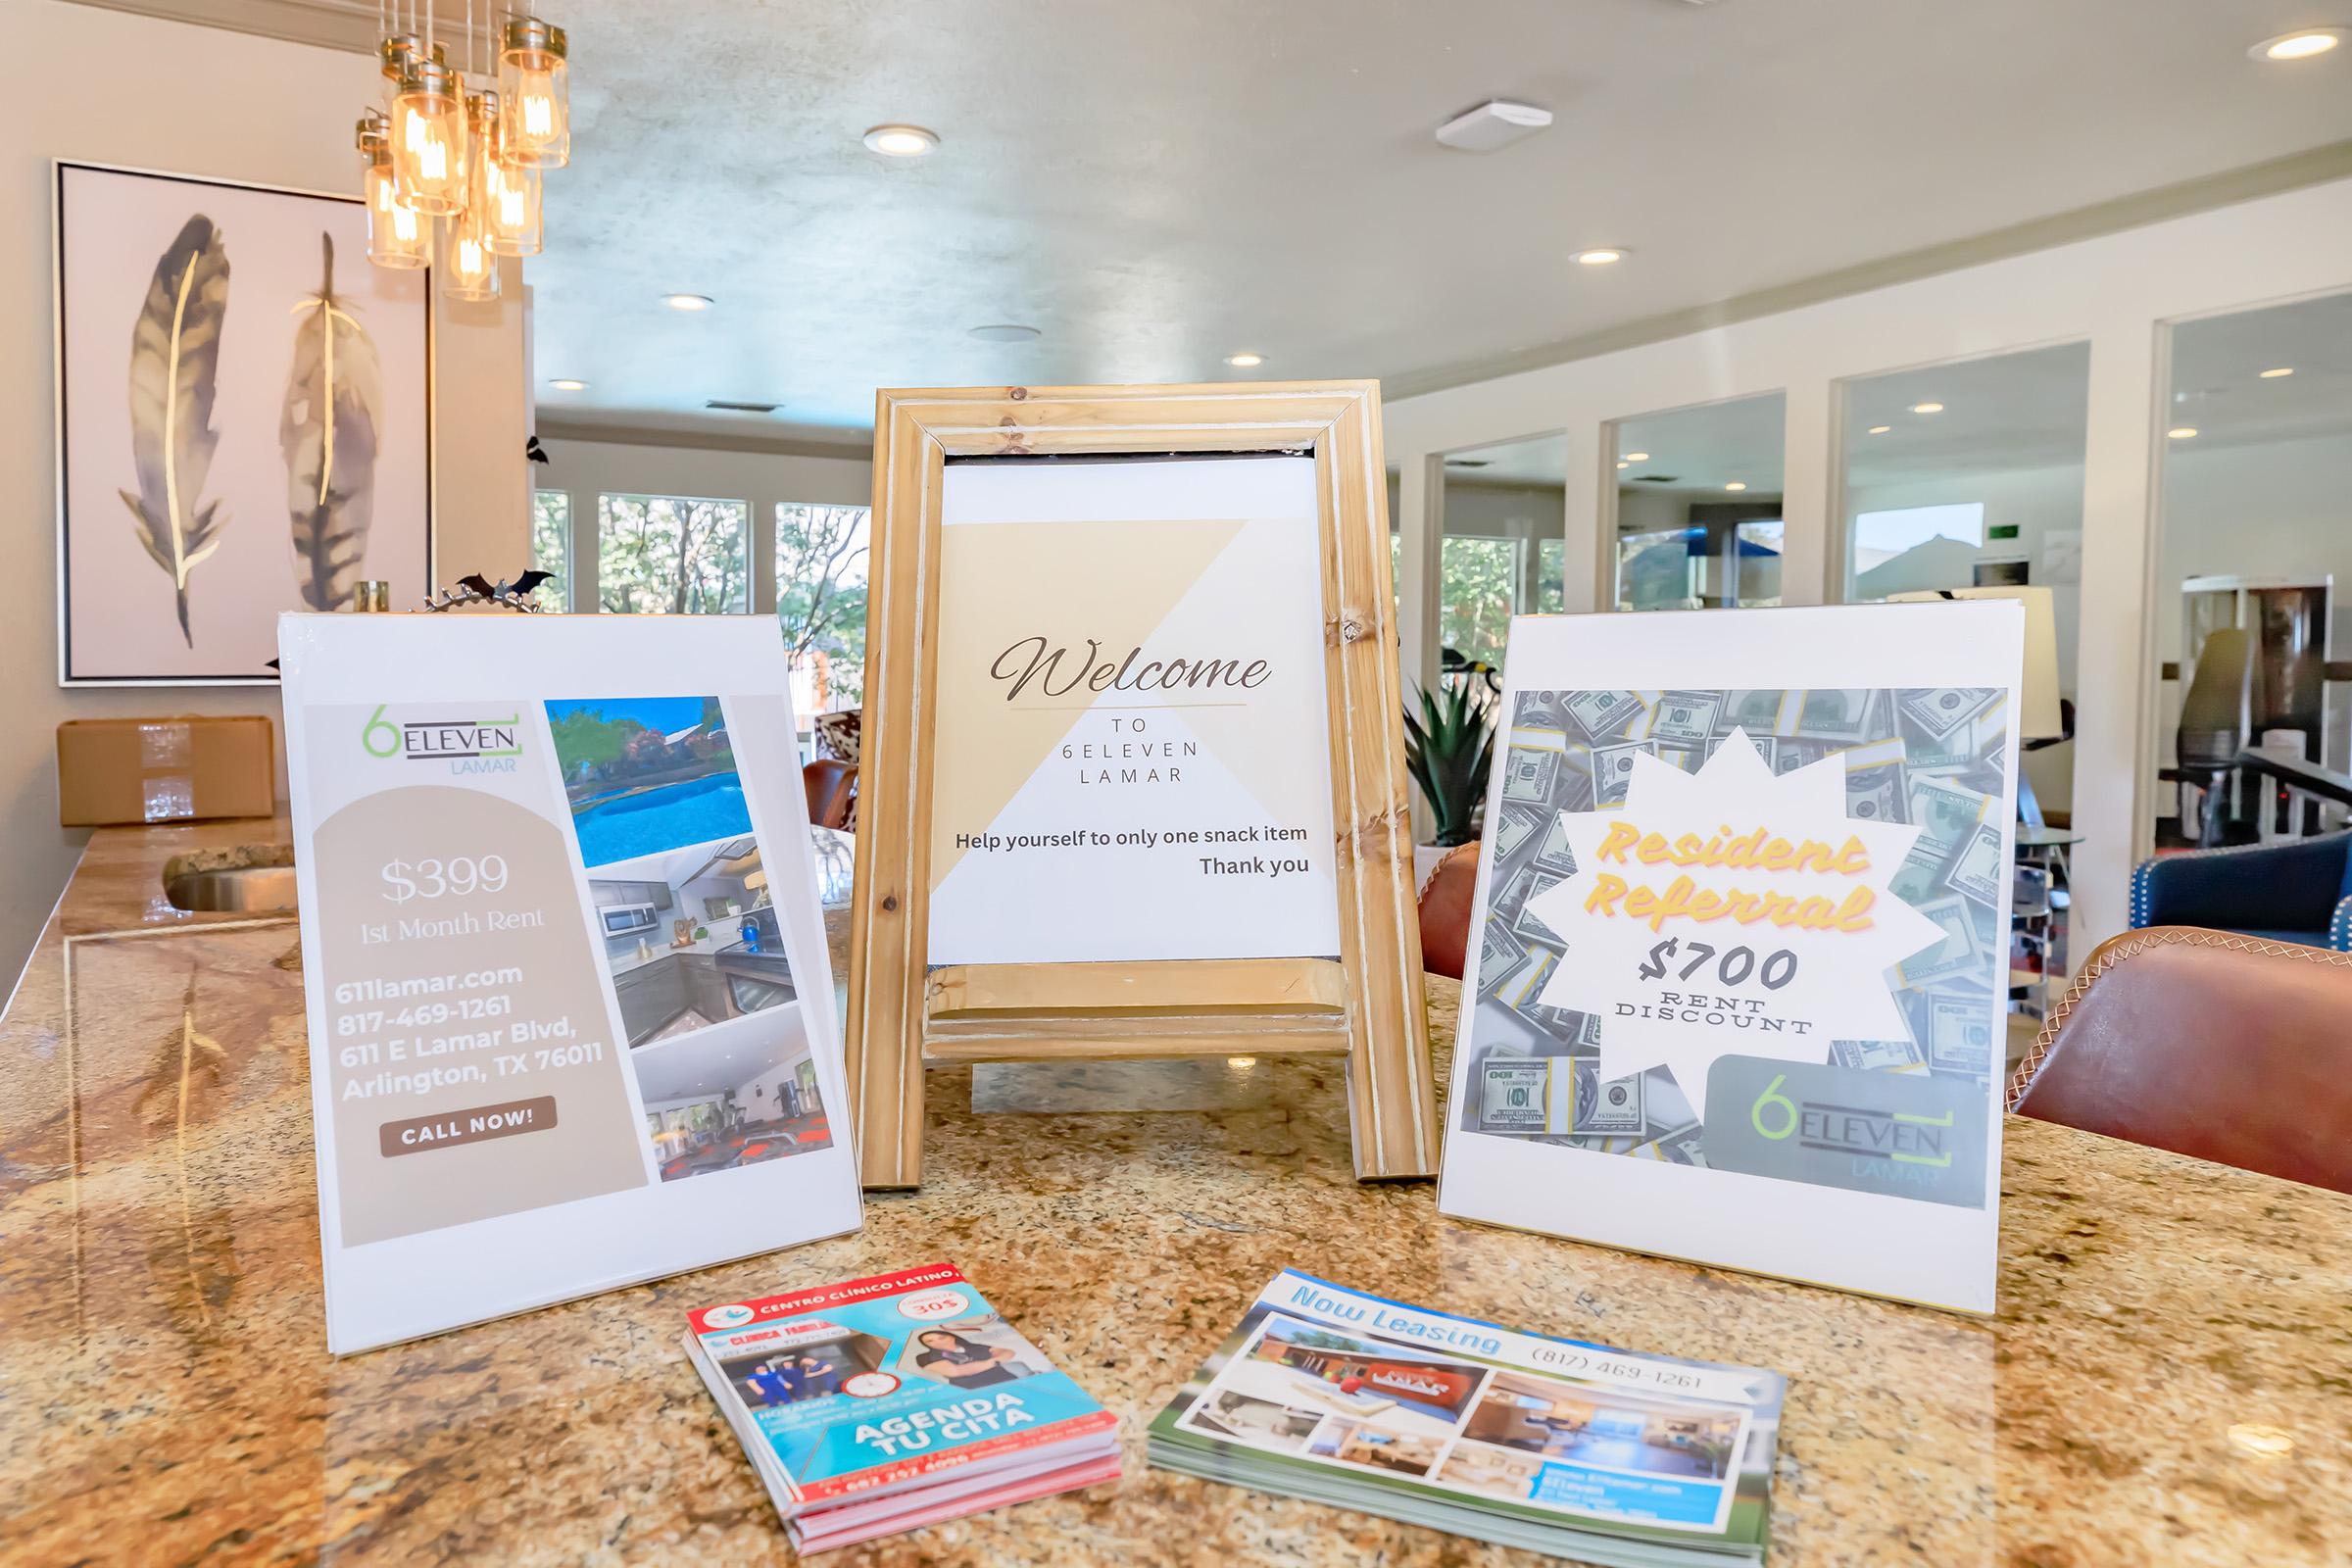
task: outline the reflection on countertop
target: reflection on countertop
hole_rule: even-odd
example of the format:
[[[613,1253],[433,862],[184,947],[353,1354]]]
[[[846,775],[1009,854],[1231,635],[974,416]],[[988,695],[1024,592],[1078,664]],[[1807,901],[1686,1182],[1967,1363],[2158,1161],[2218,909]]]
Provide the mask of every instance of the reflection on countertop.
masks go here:
[[[2352,1199],[2014,1118],[2008,1123],[1999,1316],[1988,1322],[1439,1219],[1429,1184],[1359,1185],[1350,1177],[1340,1063],[1276,1055],[1164,1074],[1134,1063],[998,1072],[975,1115],[968,1069],[934,1076],[922,1191],[872,1200],[863,1233],[333,1362],[324,1354],[301,968],[293,921],[172,909],[159,884],[172,854],[287,840],[270,822],[99,832],[0,1028],[0,1462],[11,1513],[0,1535],[10,1561],[773,1562],[789,1555],[769,1503],[676,1345],[687,1306],[946,1257],[965,1269],[1016,1324],[1125,1420],[1128,1474],[1118,1483],[826,1555],[826,1564],[1497,1564],[1537,1559],[1370,1517],[1147,1469],[1143,1428],[1279,1267],[1525,1328],[1674,1354],[1772,1365],[1789,1375],[1771,1564],[2316,1564],[2337,1560],[2352,1524],[2343,1370],[2352,1360]],[[1430,984],[1440,1056],[1448,1053],[1455,987]]]

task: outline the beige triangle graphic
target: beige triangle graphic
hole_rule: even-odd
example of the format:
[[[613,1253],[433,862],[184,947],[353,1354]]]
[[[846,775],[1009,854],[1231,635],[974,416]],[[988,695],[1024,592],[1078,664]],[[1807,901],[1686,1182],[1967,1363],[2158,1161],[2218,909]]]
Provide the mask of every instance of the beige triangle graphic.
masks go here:
[[[1114,671],[1149,639],[1245,525],[1238,519],[962,524],[943,527],[931,813],[931,887],[937,889],[962,858],[956,837],[984,832],[1091,707],[1129,700],[1126,694],[1093,690],[1087,671],[1106,662]],[[1229,649],[1166,650],[1171,657],[1225,657]]]

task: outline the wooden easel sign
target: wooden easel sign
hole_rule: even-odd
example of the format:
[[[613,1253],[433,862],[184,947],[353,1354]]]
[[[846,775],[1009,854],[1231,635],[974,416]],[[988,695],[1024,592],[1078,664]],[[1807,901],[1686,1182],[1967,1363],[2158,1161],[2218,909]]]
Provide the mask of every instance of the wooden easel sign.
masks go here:
[[[1355,1170],[1362,1179],[1427,1176],[1439,1157],[1416,919],[1376,385],[1340,383],[882,392],[877,405],[872,559],[848,1047],[864,1184],[899,1189],[919,1183],[924,1067],[947,1062],[1317,1053],[1348,1055]]]

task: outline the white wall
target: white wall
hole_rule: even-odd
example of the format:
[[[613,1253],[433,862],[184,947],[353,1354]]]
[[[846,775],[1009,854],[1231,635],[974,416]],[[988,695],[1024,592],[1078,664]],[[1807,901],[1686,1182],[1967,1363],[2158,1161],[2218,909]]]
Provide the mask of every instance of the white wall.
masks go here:
[[[0,565],[11,612],[0,619],[0,669],[7,676],[0,727],[0,994],[14,978],[88,835],[57,826],[54,726],[72,717],[257,713],[279,716],[275,688],[61,689],[53,684],[57,646],[50,160],[61,158],[356,194],[359,182],[352,124],[381,87],[370,60],[358,56],[49,0],[0,0],[0,207],[11,219],[0,235],[0,496],[5,498]],[[520,308],[512,306],[437,319],[437,564],[454,577],[477,560],[518,560],[526,546]]]
[[[665,445],[582,438],[554,423],[542,432],[549,465],[532,465],[535,489],[564,491],[571,495],[575,604],[584,611],[593,605],[597,498],[603,494],[662,494],[750,502],[753,515],[755,612],[774,612],[772,517],[778,502],[867,506],[871,481],[870,457],[846,445],[839,456],[809,456],[768,451],[723,450],[698,445]]]
[[[1779,390],[1786,394],[1784,599],[1790,606],[1834,600],[1843,583],[1842,509],[1838,502],[1837,416],[1842,379],[2067,341],[2090,344],[2083,495],[2083,561],[2076,680],[2081,701],[2073,820],[2089,837],[2077,854],[2076,952],[2127,926],[2129,869],[2147,845],[2145,803],[2154,788],[2151,481],[2161,430],[2161,322],[2352,286],[2352,181],[2335,181],[1673,339],[1387,404],[1385,449],[1399,470],[1399,527],[1406,581],[1399,620],[1406,675],[1428,680],[1434,671],[1433,514],[1429,469],[1444,455],[1553,429],[1567,431],[1567,602],[1571,609],[1602,609],[1601,431],[1608,420]]]

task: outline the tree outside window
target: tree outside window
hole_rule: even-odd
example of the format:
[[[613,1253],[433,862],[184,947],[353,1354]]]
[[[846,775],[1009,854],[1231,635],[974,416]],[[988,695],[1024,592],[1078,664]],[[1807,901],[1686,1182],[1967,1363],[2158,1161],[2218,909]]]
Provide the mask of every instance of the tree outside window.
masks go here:
[[[750,509],[748,502],[682,497],[606,494],[599,501],[599,600],[603,612],[632,613],[748,613],[751,600]]]
[[[1439,630],[1442,647],[1467,660],[1501,667],[1510,618],[1516,607],[1521,566],[1521,541],[1512,538],[1448,535],[1442,540]]]
[[[530,558],[532,567],[550,573],[550,580],[540,586],[538,602],[546,609],[568,612],[571,608],[571,575],[569,569],[570,526],[570,495],[564,491],[534,491]]]
[[[777,612],[790,658],[799,668],[820,663],[824,671],[822,706],[833,710],[861,704],[867,589],[867,555],[870,508],[783,502],[776,507],[775,566]]]

